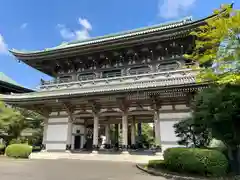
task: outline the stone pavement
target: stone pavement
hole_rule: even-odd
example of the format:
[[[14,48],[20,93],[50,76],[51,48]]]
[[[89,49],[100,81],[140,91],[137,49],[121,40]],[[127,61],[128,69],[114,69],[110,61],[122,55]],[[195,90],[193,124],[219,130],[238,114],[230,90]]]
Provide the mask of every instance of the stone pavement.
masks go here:
[[[127,154],[110,154],[112,153],[106,154],[98,154],[78,153],[70,153],[64,152],[60,153],[52,152],[40,152],[38,153],[33,153],[30,155],[30,159],[72,159],[85,160],[104,161],[126,162],[139,163],[146,163],[150,160],[155,159],[163,159],[162,155],[143,155],[133,154],[135,155]]]
[[[68,159],[48,160],[14,160],[4,158],[0,160],[0,180],[17,180],[21,179],[26,180],[147,180],[165,180],[165,178],[160,177],[156,176],[152,176],[145,173],[136,168],[134,163],[124,162],[97,161],[72,160]]]

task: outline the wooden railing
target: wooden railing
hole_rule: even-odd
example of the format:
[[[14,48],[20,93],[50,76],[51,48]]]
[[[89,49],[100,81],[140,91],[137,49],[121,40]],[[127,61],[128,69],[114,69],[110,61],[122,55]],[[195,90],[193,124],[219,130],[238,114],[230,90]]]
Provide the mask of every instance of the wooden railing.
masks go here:
[[[106,78],[102,78],[80,81],[76,80],[76,81],[63,82],[59,82],[55,80],[50,81],[46,81],[42,84],[41,84],[39,88],[43,90],[46,89],[56,89],[76,87],[82,88],[87,87],[93,87],[102,86],[127,84],[140,83],[141,85],[141,82],[150,81],[148,82],[155,80],[164,82],[169,80],[173,81],[177,81],[182,78],[192,76],[196,74],[196,70],[188,69],[181,69],[179,70],[169,71],[165,72],[161,72],[142,74],[132,75],[126,76],[114,77]]]

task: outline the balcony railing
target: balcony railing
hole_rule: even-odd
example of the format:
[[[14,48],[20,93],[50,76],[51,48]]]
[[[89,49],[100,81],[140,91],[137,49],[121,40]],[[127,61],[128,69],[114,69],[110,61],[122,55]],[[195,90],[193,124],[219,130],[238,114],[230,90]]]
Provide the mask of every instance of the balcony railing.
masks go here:
[[[44,81],[39,88],[41,89],[39,90],[50,90],[66,88],[87,88],[94,87],[94,88],[110,86],[119,86],[123,85],[124,86],[128,84],[131,85],[138,83],[136,84],[144,85],[144,83],[159,82],[164,86],[167,85],[171,85],[173,82],[174,84],[189,83],[186,81],[190,81],[188,82],[193,84],[194,78],[197,72],[196,70],[188,69],[181,69],[179,70],[170,71],[164,72],[159,72],[143,74],[134,75],[126,76],[115,77],[96,79],[87,80],[63,82],[55,80],[48,81]]]

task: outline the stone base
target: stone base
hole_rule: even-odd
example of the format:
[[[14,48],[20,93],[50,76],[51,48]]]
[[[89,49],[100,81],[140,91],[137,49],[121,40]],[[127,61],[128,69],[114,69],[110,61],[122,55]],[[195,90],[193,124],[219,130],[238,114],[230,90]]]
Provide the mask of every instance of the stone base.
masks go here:
[[[98,151],[94,150],[93,150],[91,154],[98,154]]]
[[[156,152],[155,155],[158,156],[162,156],[164,154],[161,152]]]
[[[129,152],[125,150],[126,151],[122,151],[121,154],[128,155],[129,155]]]

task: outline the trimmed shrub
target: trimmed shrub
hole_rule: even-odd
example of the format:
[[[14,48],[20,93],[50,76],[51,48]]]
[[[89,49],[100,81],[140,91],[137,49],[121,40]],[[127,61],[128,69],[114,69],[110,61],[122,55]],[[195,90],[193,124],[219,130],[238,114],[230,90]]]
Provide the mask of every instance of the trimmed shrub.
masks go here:
[[[164,168],[165,167],[165,163],[164,160],[149,160],[147,167],[150,168]]]
[[[168,169],[172,171],[180,172],[191,173],[197,174],[205,176],[223,176],[227,174],[228,166],[228,161],[224,154],[219,151],[215,150],[206,149],[192,148],[170,148],[165,151],[164,152],[164,158],[165,164]]]
[[[12,144],[21,144],[22,143],[20,139],[13,139],[9,142],[10,146]]]
[[[32,150],[31,146],[30,146],[26,144],[12,144],[8,146],[7,147],[5,151],[5,153],[8,157],[21,158],[28,158],[32,151]]]

